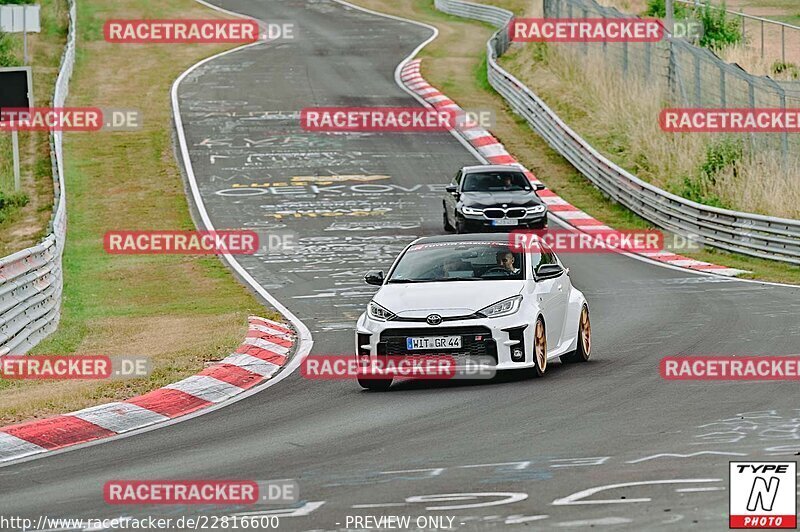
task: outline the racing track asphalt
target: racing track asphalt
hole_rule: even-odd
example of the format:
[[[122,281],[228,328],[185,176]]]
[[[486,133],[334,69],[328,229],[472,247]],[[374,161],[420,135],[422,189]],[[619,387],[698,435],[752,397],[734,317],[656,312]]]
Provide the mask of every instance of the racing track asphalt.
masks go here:
[[[0,515],[85,517],[219,515],[259,509],[195,507],[113,507],[103,503],[102,484],[111,479],[207,478],[298,479],[303,501],[323,503],[305,516],[282,519],[281,530],[344,529],[347,515],[455,516],[454,526],[461,530],[487,530],[523,524],[532,529],[598,527],[698,529],[727,529],[727,460],[772,456],[791,460],[800,443],[800,411],[796,383],[712,383],[664,382],[657,371],[660,357],[677,354],[787,354],[800,352],[799,289],[726,280],[663,268],[618,255],[565,255],[575,285],[584,291],[592,308],[594,359],[586,365],[552,365],[543,380],[514,375],[492,382],[461,384],[403,383],[382,394],[362,392],[354,382],[306,380],[295,374],[271,388],[225,408],[173,426],[0,469]],[[317,135],[303,132],[292,114],[307,106],[401,106],[418,104],[394,83],[394,67],[432,33],[420,26],[371,15],[328,0],[222,0],[219,6],[264,20],[296,21],[301,31],[297,41],[256,45],[211,61],[189,75],[180,86],[180,108],[201,193],[215,226],[256,228],[265,233],[294,235],[296,250],[241,258],[241,265],[309,326],[315,341],[313,353],[342,354],[352,351],[352,324],[374,291],[360,280],[365,270],[386,266],[412,237],[440,233],[440,185],[474,157],[449,134]],[[553,501],[587,489],[614,484],[679,480],[687,482],[629,486],[595,494],[590,499],[615,499],[614,503],[554,505]],[[461,502],[427,502],[423,495],[481,493]],[[525,500],[508,503],[503,493],[526,494]],[[324,184],[332,176],[370,176]],[[436,509],[455,505],[484,505],[459,509]],[[312,193],[310,178],[321,188]]]

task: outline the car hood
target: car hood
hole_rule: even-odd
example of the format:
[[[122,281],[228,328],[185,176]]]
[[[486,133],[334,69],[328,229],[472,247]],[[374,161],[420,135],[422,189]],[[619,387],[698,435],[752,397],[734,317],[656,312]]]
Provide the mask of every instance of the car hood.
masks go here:
[[[502,191],[498,192],[465,192],[461,194],[461,200],[462,204],[470,207],[478,208],[499,207],[506,203],[509,206],[533,206],[542,204],[541,200],[534,191],[519,191],[505,192]]]
[[[375,302],[401,317],[412,317],[423,318],[433,313],[439,314],[444,317],[470,314],[494,303],[520,293],[525,285],[523,280],[499,280],[497,281],[457,281],[384,285],[373,298]]]

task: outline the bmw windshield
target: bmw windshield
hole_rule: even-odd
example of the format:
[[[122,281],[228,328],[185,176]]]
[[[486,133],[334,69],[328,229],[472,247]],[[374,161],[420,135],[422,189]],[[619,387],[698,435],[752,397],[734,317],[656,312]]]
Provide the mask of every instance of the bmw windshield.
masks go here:
[[[503,171],[493,171],[489,172],[483,172],[469,173],[465,175],[462,192],[498,192],[521,191],[531,191],[531,186],[525,175],[521,172]]]
[[[413,245],[403,254],[388,280],[388,284],[458,281],[496,280],[524,280],[525,254],[511,251],[507,243],[497,242],[438,242]],[[533,257],[537,262],[539,258]]]

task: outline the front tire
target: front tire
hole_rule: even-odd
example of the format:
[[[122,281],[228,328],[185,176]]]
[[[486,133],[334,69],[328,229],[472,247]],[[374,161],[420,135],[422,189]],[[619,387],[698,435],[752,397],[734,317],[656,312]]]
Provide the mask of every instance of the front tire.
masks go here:
[[[387,391],[392,383],[392,379],[366,379],[358,378],[358,382],[361,387],[371,391],[380,392]]]
[[[589,360],[591,353],[591,323],[590,323],[588,307],[584,304],[582,308],[579,324],[578,333],[578,345],[576,350],[560,357],[562,362],[567,363],[585,362]]]
[[[532,376],[539,378],[544,376],[547,368],[547,345],[545,325],[543,319],[538,317],[534,331],[534,347],[533,351],[534,365],[531,372]]]
[[[457,234],[462,234],[467,233],[466,221],[458,217],[456,217],[455,228]]]
[[[450,232],[454,231],[454,227],[449,222],[447,214],[446,207],[444,207],[443,210],[443,228],[445,232]]]

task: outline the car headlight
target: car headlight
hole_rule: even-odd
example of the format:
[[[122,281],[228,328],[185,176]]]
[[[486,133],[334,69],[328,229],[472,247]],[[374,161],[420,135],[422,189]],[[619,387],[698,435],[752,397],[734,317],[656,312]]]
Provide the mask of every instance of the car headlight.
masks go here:
[[[482,215],[483,213],[483,209],[478,209],[466,206],[461,206],[461,210],[463,214],[472,215]]]
[[[500,317],[510,315],[515,313],[519,310],[522,299],[522,295],[518,295],[500,301],[484,308],[477,312],[485,317],[492,318]]]
[[[379,321],[386,321],[390,320],[395,317],[395,314],[383,307],[379,305],[372,300],[368,305],[367,311],[369,316],[373,319]]]
[[[528,207],[527,209],[528,213],[540,213],[545,211],[547,206],[543,205],[536,205],[538,206]]]

